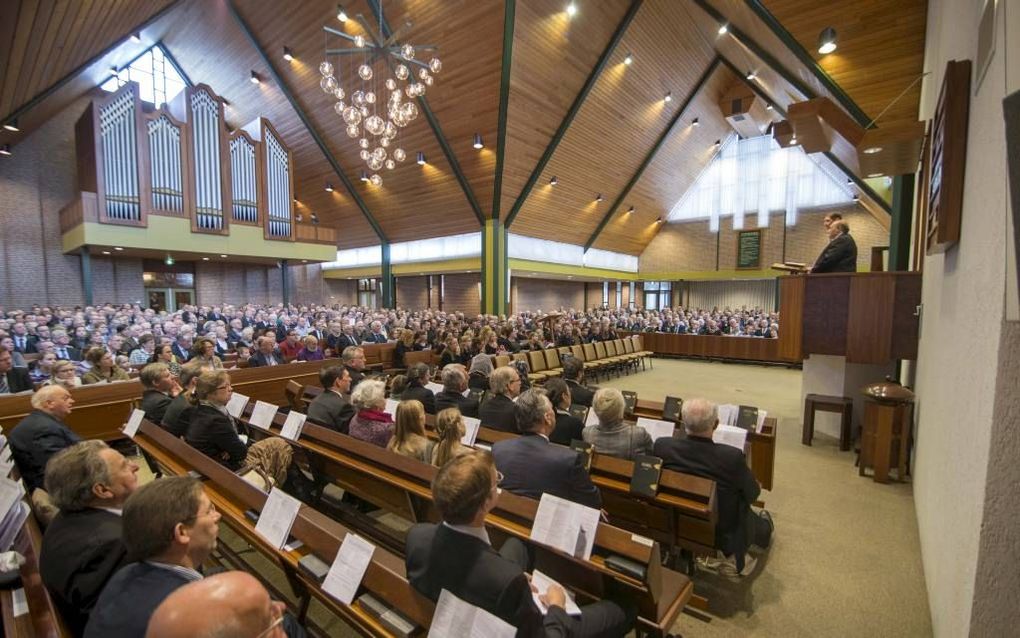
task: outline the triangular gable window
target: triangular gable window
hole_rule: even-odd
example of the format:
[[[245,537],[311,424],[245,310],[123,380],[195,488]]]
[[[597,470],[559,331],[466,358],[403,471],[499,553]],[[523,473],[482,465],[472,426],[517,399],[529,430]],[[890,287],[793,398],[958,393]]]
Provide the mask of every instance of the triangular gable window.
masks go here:
[[[99,86],[104,90],[110,92],[115,91],[131,80],[139,84],[141,99],[154,105],[157,109],[174,97],[187,85],[187,81],[177,69],[171,58],[158,42],[136,58]]]

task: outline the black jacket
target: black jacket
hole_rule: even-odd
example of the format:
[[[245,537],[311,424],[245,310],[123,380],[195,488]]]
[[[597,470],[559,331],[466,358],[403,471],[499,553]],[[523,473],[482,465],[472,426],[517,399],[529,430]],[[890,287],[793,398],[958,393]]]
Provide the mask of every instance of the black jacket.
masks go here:
[[[811,271],[813,273],[846,272],[857,272],[857,249],[855,241],[849,233],[842,233],[828,243],[816,261]]]
[[[463,416],[477,418],[479,411],[478,402],[462,395],[463,394],[457,392],[445,390],[435,395],[435,405],[436,413],[448,408],[458,408]]]
[[[572,440],[583,440],[582,433],[584,426],[582,421],[568,413],[556,410],[556,423],[555,428],[550,435],[550,442],[559,444],[569,446]]]
[[[157,424],[161,423],[167,411],[173,400],[170,396],[157,390],[150,389],[144,392],[140,406],[140,409],[144,411],[147,420]]]
[[[162,601],[174,591],[189,582],[186,577],[175,571],[141,562],[127,565],[117,571],[105,586],[90,616],[85,632],[85,638],[105,638],[113,636],[124,638],[144,638],[149,619]]]
[[[240,469],[247,455],[247,449],[234,428],[231,417],[211,405],[200,404],[192,408],[190,418],[185,438],[188,444],[234,471]]]
[[[347,435],[349,431],[349,422],[356,412],[353,406],[346,398],[331,390],[325,390],[309,404],[307,416],[315,422]]]
[[[16,367],[12,367],[6,374],[7,381],[10,393],[13,394],[30,390],[33,390],[34,386],[31,379],[27,368]]]
[[[514,402],[505,395],[500,394],[494,396],[480,406],[479,415],[482,426],[506,432],[515,433],[519,432],[516,419]]]
[[[536,434],[526,434],[519,437],[496,442],[492,447],[492,454],[498,471],[505,475],[501,487],[511,492],[539,500],[544,492],[593,508],[601,508],[601,498],[599,490],[592,482],[579,453],[569,448],[552,444],[543,437]]]
[[[433,391],[416,382],[410,382],[401,395],[401,400],[416,400],[421,402],[427,414],[436,414],[436,401]]]
[[[171,402],[168,406],[160,423],[163,428],[170,432],[175,436],[179,437],[184,436],[187,431],[189,421],[192,407],[183,391],[175,398]]]
[[[121,516],[104,510],[88,508],[77,512],[60,512],[49,525],[43,537],[39,562],[40,575],[73,636],[81,636],[91,613],[106,583],[116,571],[126,563],[126,549],[121,539],[122,531]]]
[[[261,352],[257,352],[249,358],[248,365],[250,367],[262,367],[274,365],[281,365],[285,363],[284,359],[278,354],[274,352],[267,355]]]
[[[594,395],[594,391],[579,383],[573,380],[567,380],[566,382],[571,392],[572,404],[582,405],[591,408]]]
[[[9,441],[13,458],[25,483],[29,495],[36,488],[43,488],[45,467],[49,459],[58,452],[75,443],[81,441],[81,437],[69,429],[64,423],[47,413],[36,409],[19,422],[10,433]]]

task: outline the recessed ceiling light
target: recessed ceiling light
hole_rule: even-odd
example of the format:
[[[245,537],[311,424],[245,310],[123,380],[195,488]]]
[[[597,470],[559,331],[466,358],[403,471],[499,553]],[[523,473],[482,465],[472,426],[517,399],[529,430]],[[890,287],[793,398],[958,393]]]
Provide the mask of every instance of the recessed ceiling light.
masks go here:
[[[5,144],[0,147],[0,155],[7,156],[11,156],[12,154],[11,148],[9,144]]]
[[[253,69],[250,73],[250,81],[254,84],[259,84],[260,80],[258,75]]]
[[[285,46],[283,48],[283,56],[284,60],[289,61],[293,61],[294,57],[290,48]]]
[[[728,25],[724,23],[724,24],[720,25],[717,32],[719,35],[723,35],[727,33],[728,31]]]
[[[628,52],[625,58],[624,59],[624,64],[628,65],[632,65],[633,59],[632,53]]]
[[[482,149],[484,146],[481,135],[475,132],[473,140],[473,147],[476,149]]]
[[[774,107],[773,106],[772,104],[767,104],[765,108],[766,108],[767,111],[772,111]]]
[[[823,55],[828,54],[836,50],[837,46],[837,35],[835,30],[831,27],[827,27],[819,33],[818,48],[818,53]]]
[[[337,18],[341,23],[345,23],[348,19],[348,16],[345,11],[341,4],[337,4]]]
[[[211,259],[208,257],[202,257],[202,260],[204,261],[208,261]]]
[[[104,255],[111,255],[111,252],[109,251],[103,250],[102,253]]]
[[[863,150],[863,153],[868,154],[875,154],[880,152],[884,149],[881,147],[876,146],[874,147],[870,147]]]
[[[569,17],[575,16],[577,12],[577,7],[574,2],[570,2],[566,8],[566,12]]]
[[[125,248],[121,247],[117,246],[119,247],[114,247],[114,250],[119,251],[123,251],[124,249]]]
[[[331,193],[335,190],[334,189],[331,183],[327,183],[325,187],[325,191]]]
[[[227,255],[225,254],[221,254],[220,257],[223,258],[227,258]]]
[[[664,103],[668,103],[672,101],[672,97],[671,92],[667,92],[663,99]]]
[[[691,123],[692,128],[693,127],[696,127],[700,125],[699,118],[694,118]]]

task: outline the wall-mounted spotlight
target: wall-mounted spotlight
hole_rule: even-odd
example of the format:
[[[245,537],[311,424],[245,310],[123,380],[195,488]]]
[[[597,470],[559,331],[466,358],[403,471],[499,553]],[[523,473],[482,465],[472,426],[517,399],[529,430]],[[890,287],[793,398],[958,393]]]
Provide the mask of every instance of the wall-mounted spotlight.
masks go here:
[[[604,198],[602,194],[600,193],[596,196],[595,200],[596,202],[600,202],[604,201]]]
[[[721,146],[721,141],[722,140],[718,139],[714,142],[714,146],[718,148],[719,147]]]
[[[337,12],[336,14],[337,18],[341,23],[345,23],[348,19],[348,15],[344,9],[342,4],[337,4]]]
[[[331,183],[327,183],[325,187],[325,191],[329,193],[335,192],[332,184]]]
[[[254,84],[258,84],[260,83],[260,79],[257,73],[253,70],[250,73],[250,81]]]
[[[635,211],[635,207],[633,206],[631,206],[627,209],[626,214],[630,214],[634,212]]]
[[[691,125],[693,127],[697,127],[700,125],[699,118],[698,119],[697,117],[692,120]]]
[[[481,135],[475,132],[473,140],[473,147],[476,149],[482,149],[484,146]]]
[[[360,177],[360,181],[364,182],[368,182],[369,178],[368,173],[364,170],[362,170],[361,173]]]
[[[550,186],[555,186],[558,184],[558,180],[556,176],[553,176],[550,180]]]
[[[426,158],[424,152],[420,151],[417,154],[417,164],[420,165],[425,165],[426,163]]]
[[[290,48],[284,45],[283,50],[283,59],[288,62],[293,61],[294,57]]]
[[[671,92],[667,92],[662,100],[666,103],[668,103],[672,101],[672,96]]]
[[[624,59],[624,64],[627,65],[631,65],[633,61],[633,56],[629,51]]]
[[[835,30],[831,27],[827,27],[819,33],[818,46],[818,53],[823,55],[828,54],[836,50],[837,46],[837,35]]]
[[[7,156],[11,156],[12,154],[10,144],[5,144],[0,147],[0,155]]]

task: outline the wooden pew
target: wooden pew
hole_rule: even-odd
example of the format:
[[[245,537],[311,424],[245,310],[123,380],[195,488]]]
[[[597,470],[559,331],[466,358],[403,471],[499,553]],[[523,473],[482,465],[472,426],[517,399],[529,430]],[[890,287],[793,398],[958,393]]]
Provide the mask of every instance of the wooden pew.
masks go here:
[[[603,523],[599,524],[595,540],[595,550],[590,560],[583,561],[530,541],[529,536],[538,507],[538,501],[503,491],[485,523],[491,534],[499,539],[514,535],[535,548],[535,567],[575,590],[586,599],[596,600],[608,597],[622,585],[638,603],[641,628],[658,636],[666,636],[693,593],[693,586],[686,576],[661,566],[659,544],[652,539],[637,537],[629,531]],[[432,503],[431,482],[439,469],[306,421],[299,440],[291,444],[317,458],[319,470],[344,489],[377,506],[414,522],[437,522],[440,518]],[[612,555],[622,556],[643,566],[646,576],[639,580],[611,569],[605,560]],[[399,551],[392,536],[380,536],[376,525],[364,531]],[[270,432],[277,435],[286,417],[278,413]],[[260,431],[252,425],[252,436]]]
[[[38,562],[42,539],[40,528],[34,516],[30,514],[15,539],[12,549],[25,556],[25,562],[20,568],[21,585],[24,589],[28,612],[15,618],[13,614],[13,590],[0,590],[0,608],[2,612],[3,631],[5,636],[21,638],[63,638],[71,635],[42,582]]]
[[[298,560],[310,552],[327,564],[331,564],[343,539],[349,531],[346,527],[303,504],[291,531],[291,536],[302,542],[304,546],[292,551],[278,550],[268,544],[255,530],[255,524],[244,515],[247,510],[262,511],[267,495],[212,459],[194,449],[151,422],[144,421],[134,440],[140,447],[153,456],[168,475],[182,475],[193,469],[206,479],[204,486],[211,500],[223,516],[223,520],[253,547],[282,569],[301,600],[300,608],[296,610],[299,620],[304,621],[310,599],[314,597],[362,634],[369,636],[394,636],[394,632],[389,629],[357,599],[348,607],[323,592],[319,583],[298,568]],[[433,603],[413,589],[406,578],[403,559],[382,547],[377,547],[360,588],[388,605],[420,628],[428,628],[435,608]]]

